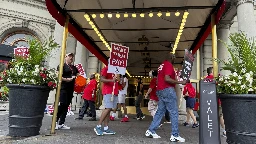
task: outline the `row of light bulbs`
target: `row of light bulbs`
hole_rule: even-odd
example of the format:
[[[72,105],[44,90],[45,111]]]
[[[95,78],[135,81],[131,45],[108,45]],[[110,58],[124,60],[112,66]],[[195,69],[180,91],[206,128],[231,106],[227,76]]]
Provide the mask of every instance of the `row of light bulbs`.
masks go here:
[[[149,17],[153,17],[155,15],[153,14],[155,13],[151,12],[147,14],[143,13],[137,14],[136,13],[132,13],[131,16],[131,17],[136,18],[138,14],[142,19],[143,17],[144,19],[145,15],[148,15]],[[129,13],[126,12],[122,14],[118,13],[115,14],[116,18],[120,18],[122,15],[124,18],[128,18],[129,17]],[[110,13],[106,14],[108,18],[112,18],[114,14]],[[163,13],[159,11],[156,15],[159,17],[163,16]],[[171,13],[169,12],[165,12],[165,16],[168,17],[172,16],[171,15]],[[99,16],[100,18],[104,18],[105,16],[105,14],[101,13],[103,14],[99,14]],[[175,16],[178,16],[176,17],[180,16],[180,12],[176,11],[178,12],[175,12]],[[92,18],[94,18],[94,20],[97,16],[97,14],[91,14]]]
[[[130,76],[133,78],[149,78],[151,77],[139,76]]]
[[[84,15],[84,16],[87,21],[91,26],[94,30],[100,39],[110,51],[111,49],[109,43],[108,43],[98,29],[95,25],[93,21],[91,21],[91,19],[89,15],[87,14]],[[126,70],[126,73],[129,74],[127,75],[131,77],[130,73]]]
[[[186,20],[189,14],[189,12],[185,11],[183,15],[182,21],[180,25],[180,27],[177,35],[173,49],[173,53],[175,53],[176,50],[181,36],[186,22]]]

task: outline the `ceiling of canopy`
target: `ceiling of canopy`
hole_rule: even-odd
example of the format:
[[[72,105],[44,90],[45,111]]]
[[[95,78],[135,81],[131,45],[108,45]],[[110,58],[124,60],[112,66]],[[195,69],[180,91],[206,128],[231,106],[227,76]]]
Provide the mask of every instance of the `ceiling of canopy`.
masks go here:
[[[100,33],[106,42],[111,43],[111,42],[121,44],[126,46],[130,49],[127,69],[131,75],[146,75],[150,69],[156,69],[164,59],[163,54],[174,51],[175,49],[176,59],[175,63],[180,65],[183,61],[184,51],[186,49],[193,49],[200,38],[200,32],[205,25],[207,20],[219,4],[219,0],[65,0],[56,0],[59,6],[66,11],[77,24],[78,24],[82,31],[88,35],[90,39],[105,55],[109,57],[110,51],[102,41],[97,33]],[[85,17],[85,15],[90,17],[90,22]],[[185,24],[181,30],[181,25],[182,21]],[[184,13],[187,17],[184,22]],[[95,31],[94,26],[96,27],[99,32]],[[177,40],[180,31],[182,33]],[[144,17],[140,15],[144,13]]]

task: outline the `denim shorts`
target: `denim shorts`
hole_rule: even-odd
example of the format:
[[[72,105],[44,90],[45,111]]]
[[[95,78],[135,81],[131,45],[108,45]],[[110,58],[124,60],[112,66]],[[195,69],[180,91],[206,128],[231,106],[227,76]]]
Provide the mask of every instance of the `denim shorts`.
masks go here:
[[[117,107],[118,97],[117,96],[113,96],[113,101],[111,101],[112,94],[106,94],[105,96],[104,94],[103,101],[105,108],[116,108]]]
[[[195,98],[187,97],[186,102],[186,108],[189,108],[194,109],[195,103]]]

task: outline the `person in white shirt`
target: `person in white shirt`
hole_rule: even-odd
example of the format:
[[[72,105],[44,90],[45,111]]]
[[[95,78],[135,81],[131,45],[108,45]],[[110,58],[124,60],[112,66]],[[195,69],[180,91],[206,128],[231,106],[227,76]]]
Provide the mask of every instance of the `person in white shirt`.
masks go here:
[[[118,108],[121,109],[121,105],[123,107],[124,115],[124,116],[121,121],[122,122],[128,122],[129,120],[127,113],[127,109],[125,104],[126,94],[127,96],[128,82],[128,78],[127,80],[126,75],[122,75],[124,76],[121,76],[120,81],[121,86],[122,84],[122,90],[119,90],[118,99]],[[110,118],[110,120],[114,120],[114,119],[116,115],[116,109],[114,109],[112,114]]]

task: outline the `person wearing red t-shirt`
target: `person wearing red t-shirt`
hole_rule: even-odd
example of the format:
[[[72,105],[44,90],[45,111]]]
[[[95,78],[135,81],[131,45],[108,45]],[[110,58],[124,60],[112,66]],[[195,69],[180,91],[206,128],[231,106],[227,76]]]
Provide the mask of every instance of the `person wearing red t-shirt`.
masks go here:
[[[224,120],[222,110],[221,103],[220,99],[218,99],[219,107],[219,112],[220,124],[223,130],[222,134],[223,134],[224,137],[226,137],[226,134]],[[209,81],[209,82],[214,80],[213,71],[213,67],[209,67],[208,69],[207,67],[207,74],[209,74],[205,77],[205,81]]]
[[[113,135],[117,133],[113,131],[108,128],[110,113],[113,108],[116,108],[118,100],[118,96],[117,98],[118,92],[118,86],[117,77],[116,75],[112,73],[108,73],[108,68],[107,66],[103,68],[101,72],[101,80],[103,83],[102,91],[103,97],[103,103],[105,107],[105,108],[102,112],[100,119],[97,126],[94,129],[95,133],[99,136],[103,135],[104,134]],[[101,126],[104,121],[104,129],[103,132]]]
[[[196,91],[192,84],[193,83],[187,83],[184,88],[183,93],[184,97],[186,100],[187,116],[187,121],[182,125],[187,126],[189,126],[190,118],[191,117],[193,119],[194,123],[192,127],[193,128],[195,128],[199,126],[198,122],[197,121],[195,116],[194,115],[193,111],[195,104]]]
[[[80,108],[79,117],[75,119],[79,119],[83,119],[84,115],[88,108],[89,107],[90,107],[90,111],[92,115],[92,118],[89,119],[89,121],[96,121],[96,112],[95,105],[96,95],[97,85],[97,81],[95,79],[95,74],[92,74],[90,77],[90,81],[84,89],[84,92],[82,98],[84,99],[84,103],[81,109]]]
[[[158,108],[156,113],[150,126],[146,132],[145,135],[148,137],[156,138],[160,138],[160,136],[156,134],[156,130],[159,126],[162,118],[166,111],[167,110],[169,111],[171,118],[172,128],[172,132],[170,140],[172,142],[185,142],[185,139],[179,136],[178,123],[178,118],[179,114],[178,113],[177,98],[175,89],[175,85],[178,84],[182,84],[184,85],[188,82],[184,81],[179,81],[175,80],[176,78],[174,69],[172,63],[174,62],[175,56],[174,54],[170,53],[168,53],[168,55],[167,60],[166,60],[162,63],[158,69],[157,86],[157,95],[159,100],[158,103]]]
[[[152,116],[154,117],[155,114],[157,110],[158,104],[158,98],[156,94],[157,84],[157,70],[152,70],[149,75],[150,77],[154,77],[153,78],[150,83],[150,85],[148,91],[145,95],[145,98],[149,98],[150,99],[148,103],[148,109]],[[169,112],[166,110],[165,116],[166,122],[170,122],[170,119]],[[150,97],[148,96],[149,94],[150,96]]]

